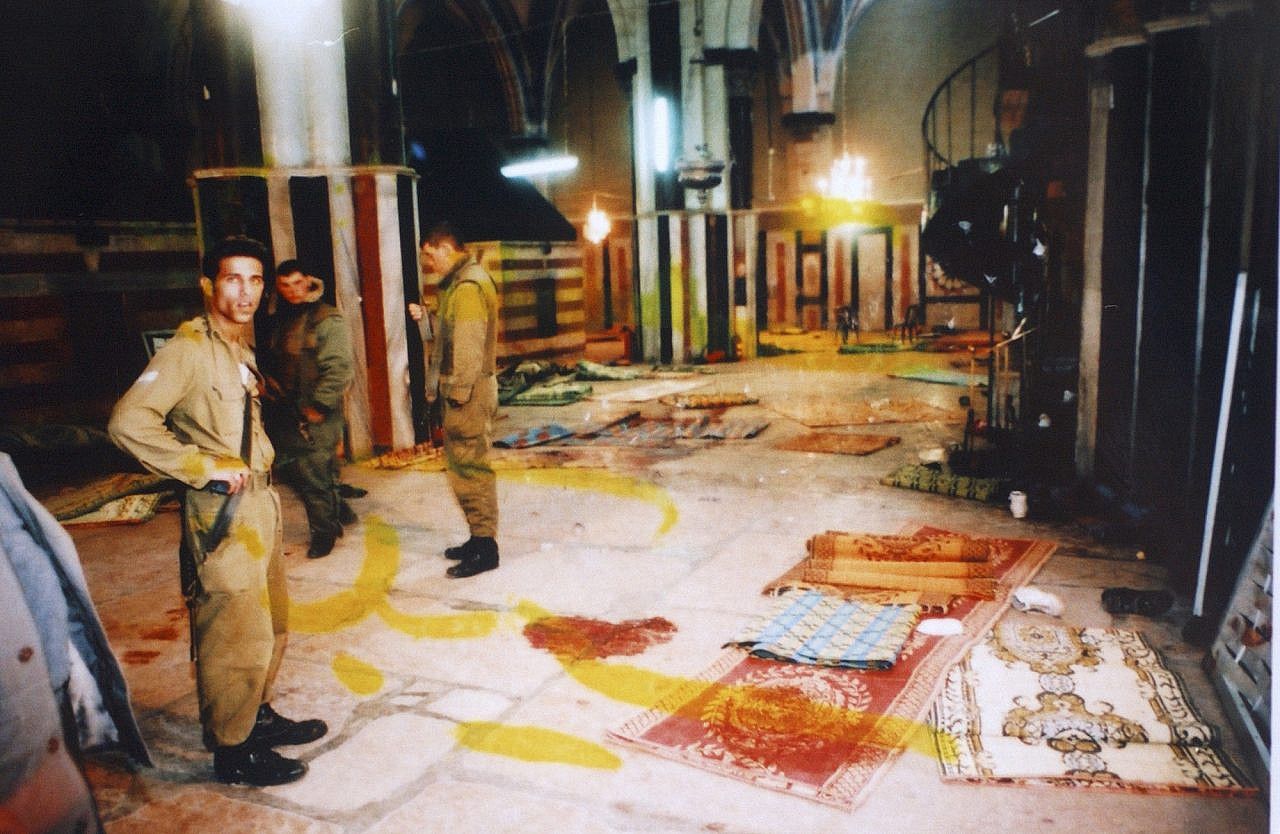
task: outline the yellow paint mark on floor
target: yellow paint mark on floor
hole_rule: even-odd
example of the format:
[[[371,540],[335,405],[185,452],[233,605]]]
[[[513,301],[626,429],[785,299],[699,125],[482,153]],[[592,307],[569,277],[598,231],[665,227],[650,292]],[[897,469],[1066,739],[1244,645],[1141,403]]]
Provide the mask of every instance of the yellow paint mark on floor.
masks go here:
[[[495,612],[482,611],[443,615],[414,615],[399,611],[389,601],[388,594],[399,568],[400,548],[397,530],[377,516],[368,516],[364,521],[365,557],[352,588],[317,601],[290,604],[289,619],[291,630],[300,633],[330,633],[358,623],[374,612],[390,627],[417,639],[427,637],[439,639],[472,639],[486,636],[496,628],[498,618]]]
[[[377,615],[389,626],[416,639],[426,638],[439,639],[474,639],[487,636],[497,628],[498,614],[492,611],[480,611],[441,615],[415,615],[402,612],[394,608],[387,600],[377,607]]]
[[[289,614],[290,630],[299,633],[324,633],[333,632],[358,623],[384,603],[399,566],[399,544],[396,530],[376,516],[369,516],[364,521],[365,557],[360,570],[351,588],[323,599],[304,603],[291,602]]]
[[[465,722],[455,727],[455,735],[461,745],[473,750],[525,761],[557,763],[604,770],[618,770],[623,762],[605,747],[572,735],[537,726],[514,726],[491,722]]]
[[[355,694],[360,695],[370,695],[376,693],[383,687],[384,677],[381,671],[372,665],[344,652],[339,652],[334,658],[331,665],[335,675],[340,682]]]
[[[670,531],[678,519],[678,509],[665,489],[645,480],[597,469],[561,468],[557,469],[526,469],[497,472],[498,477],[527,484],[556,487],[601,493],[618,497],[643,501],[657,508],[662,513],[662,522],[654,535],[655,539]]]

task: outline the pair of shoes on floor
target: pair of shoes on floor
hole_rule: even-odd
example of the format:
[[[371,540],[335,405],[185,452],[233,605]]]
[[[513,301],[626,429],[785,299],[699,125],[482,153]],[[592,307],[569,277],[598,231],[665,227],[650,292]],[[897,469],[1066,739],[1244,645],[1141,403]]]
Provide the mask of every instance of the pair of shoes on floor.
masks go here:
[[[307,557],[312,559],[319,558],[329,555],[332,551],[335,545],[337,536],[342,534],[326,533],[321,533],[317,532],[312,534],[309,547],[307,553]]]
[[[362,498],[368,495],[368,490],[353,485],[342,483],[337,484],[338,495],[342,498]]]
[[[352,507],[344,500],[339,500],[338,516],[340,524],[344,526],[348,526],[358,522],[358,516]]]
[[[1101,597],[1103,608],[1110,614],[1138,614],[1143,616],[1154,617],[1162,615],[1172,607],[1175,600],[1173,594],[1165,590],[1141,590],[1124,587],[1104,588]]]
[[[495,538],[490,537],[472,537],[461,545],[445,549],[445,557],[458,562],[445,572],[450,578],[465,578],[498,568],[499,562],[499,554]]]
[[[273,746],[302,744],[319,739],[327,733],[327,724],[317,719],[295,721],[279,715],[267,704],[261,704],[253,729],[245,741],[236,745],[215,747],[214,752],[214,768],[217,779],[222,783],[264,786],[288,784],[302,778],[309,768],[305,762],[283,756],[273,750]]]

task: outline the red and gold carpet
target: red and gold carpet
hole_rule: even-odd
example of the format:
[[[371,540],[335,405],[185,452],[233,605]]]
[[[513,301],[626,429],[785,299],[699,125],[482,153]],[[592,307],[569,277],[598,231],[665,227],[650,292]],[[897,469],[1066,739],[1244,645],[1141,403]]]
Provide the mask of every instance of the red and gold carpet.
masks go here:
[[[931,756],[936,744],[924,720],[949,668],[965,654],[1007,609],[1010,591],[1032,578],[1057,546],[1053,542],[1031,539],[987,538],[993,571],[999,582],[993,599],[956,598],[948,614],[962,622],[963,633],[946,637],[912,633],[891,669],[871,671],[806,666],[753,658],[736,649],[725,653],[706,671],[609,735],[618,742],[720,774],[851,810],[901,752],[909,747]],[[946,531],[924,527],[916,535],[940,534]]]
[[[900,437],[891,435],[873,435],[836,432],[814,432],[790,438],[774,445],[776,449],[792,451],[813,452],[864,456],[896,444],[900,442]]]

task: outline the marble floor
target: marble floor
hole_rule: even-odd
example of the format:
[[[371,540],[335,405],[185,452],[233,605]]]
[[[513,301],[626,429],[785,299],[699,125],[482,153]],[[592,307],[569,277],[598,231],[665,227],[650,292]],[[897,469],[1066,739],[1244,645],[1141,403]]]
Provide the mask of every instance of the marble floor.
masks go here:
[[[133,772],[111,757],[91,760],[88,771],[109,834],[281,832],[320,834],[619,832],[758,834],[846,832],[1263,832],[1269,827],[1266,799],[1131,794],[1091,790],[943,783],[933,756],[907,749],[852,812],[740,782],[612,743],[605,735],[640,709],[582,681],[524,635],[524,624],[547,612],[614,623],[660,617],[676,626],[669,638],[619,662],[667,676],[694,676],[720,654],[722,644],[768,603],[761,586],[801,559],[807,537],[829,529],[892,533],[921,522],[978,535],[1049,538],[1060,546],[1034,582],[1064,600],[1062,623],[1141,630],[1185,680],[1205,718],[1220,728],[1240,765],[1245,762],[1194,650],[1179,638],[1188,613],[1185,599],[1161,618],[1108,615],[1100,605],[1100,590],[1114,585],[1161,588],[1164,574],[1155,560],[1138,560],[1134,549],[1095,543],[1078,524],[1015,518],[1002,506],[884,487],[879,477],[926,451],[960,439],[961,425],[944,421],[864,427],[901,437],[899,444],[863,457],[777,450],[775,443],[808,430],[768,406],[817,397],[868,401],[913,398],[953,410],[960,388],[891,378],[887,372],[910,366],[951,367],[952,354],[837,355],[828,337],[804,337],[801,353],[711,367],[704,390],[755,395],[761,403],[733,408],[725,417],[768,420],[767,430],[750,440],[679,440],[669,449],[619,449],[607,468],[502,469],[499,480],[501,568],[466,580],[449,580],[441,550],[466,536],[443,472],[346,467],[343,478],[370,491],[353,503],[360,516],[328,558],[307,560],[305,522],[297,498],[283,490],[293,633],[272,703],[286,716],[324,718],[332,729],[323,740],[287,751],[307,761],[311,772],[296,784],[266,789],[220,785],[200,740],[185,617],[176,574],[177,514],[168,511],[139,526],[71,528],[95,599],[124,669],[156,767]],[[610,416],[621,404],[587,400],[567,407],[505,408],[496,434],[556,421],[570,428]],[[510,733],[504,745],[480,744],[467,728],[499,726]],[[653,401],[624,405],[654,415],[669,409]],[[634,382],[596,383],[597,393],[621,391]]]

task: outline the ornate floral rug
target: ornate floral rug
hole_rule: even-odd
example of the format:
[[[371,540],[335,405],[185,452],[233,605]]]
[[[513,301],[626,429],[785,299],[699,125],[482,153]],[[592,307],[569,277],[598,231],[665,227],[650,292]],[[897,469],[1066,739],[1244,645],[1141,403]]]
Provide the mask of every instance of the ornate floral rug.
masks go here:
[[[923,464],[905,464],[882,478],[880,484],[918,491],[961,497],[986,502],[1001,501],[1007,494],[1007,482],[997,478],[972,477],[957,474],[944,466],[935,467]]]
[[[167,493],[176,488],[176,483],[162,476],[148,473],[118,473],[97,478],[86,484],[61,490],[57,493],[42,500],[43,504],[56,519],[63,522],[83,516],[98,510],[108,504],[129,496],[151,493]],[[151,502],[147,501],[134,501],[126,508],[123,503],[105,513],[112,518],[121,513],[128,516],[138,507]],[[151,504],[153,513],[159,501]]]
[[[774,445],[778,449],[792,451],[816,452],[864,456],[899,443],[901,437],[890,435],[874,435],[837,432],[814,432],[790,438]]]
[[[946,780],[1100,788],[1142,793],[1183,792],[1236,795],[1256,792],[1235,765],[1221,752],[1216,730],[1201,719],[1181,682],[1139,632],[1110,629],[1085,629],[1012,617],[998,624],[950,673],[932,713],[932,723],[939,731],[941,772]]]
[[[987,538],[993,568],[1000,581],[994,599],[956,598],[947,614],[961,621],[963,633],[950,636],[924,635],[917,629],[905,643],[892,669],[860,670],[810,666],[753,658],[739,650],[728,650],[710,668],[610,734],[614,740],[703,769],[846,809],[853,809],[891,763],[908,747],[931,757],[936,747],[931,729],[923,723],[948,671],[1007,609],[1010,591],[1032,578],[1057,546],[1045,540]],[[926,527],[914,531],[919,535],[941,534],[947,531]]]

